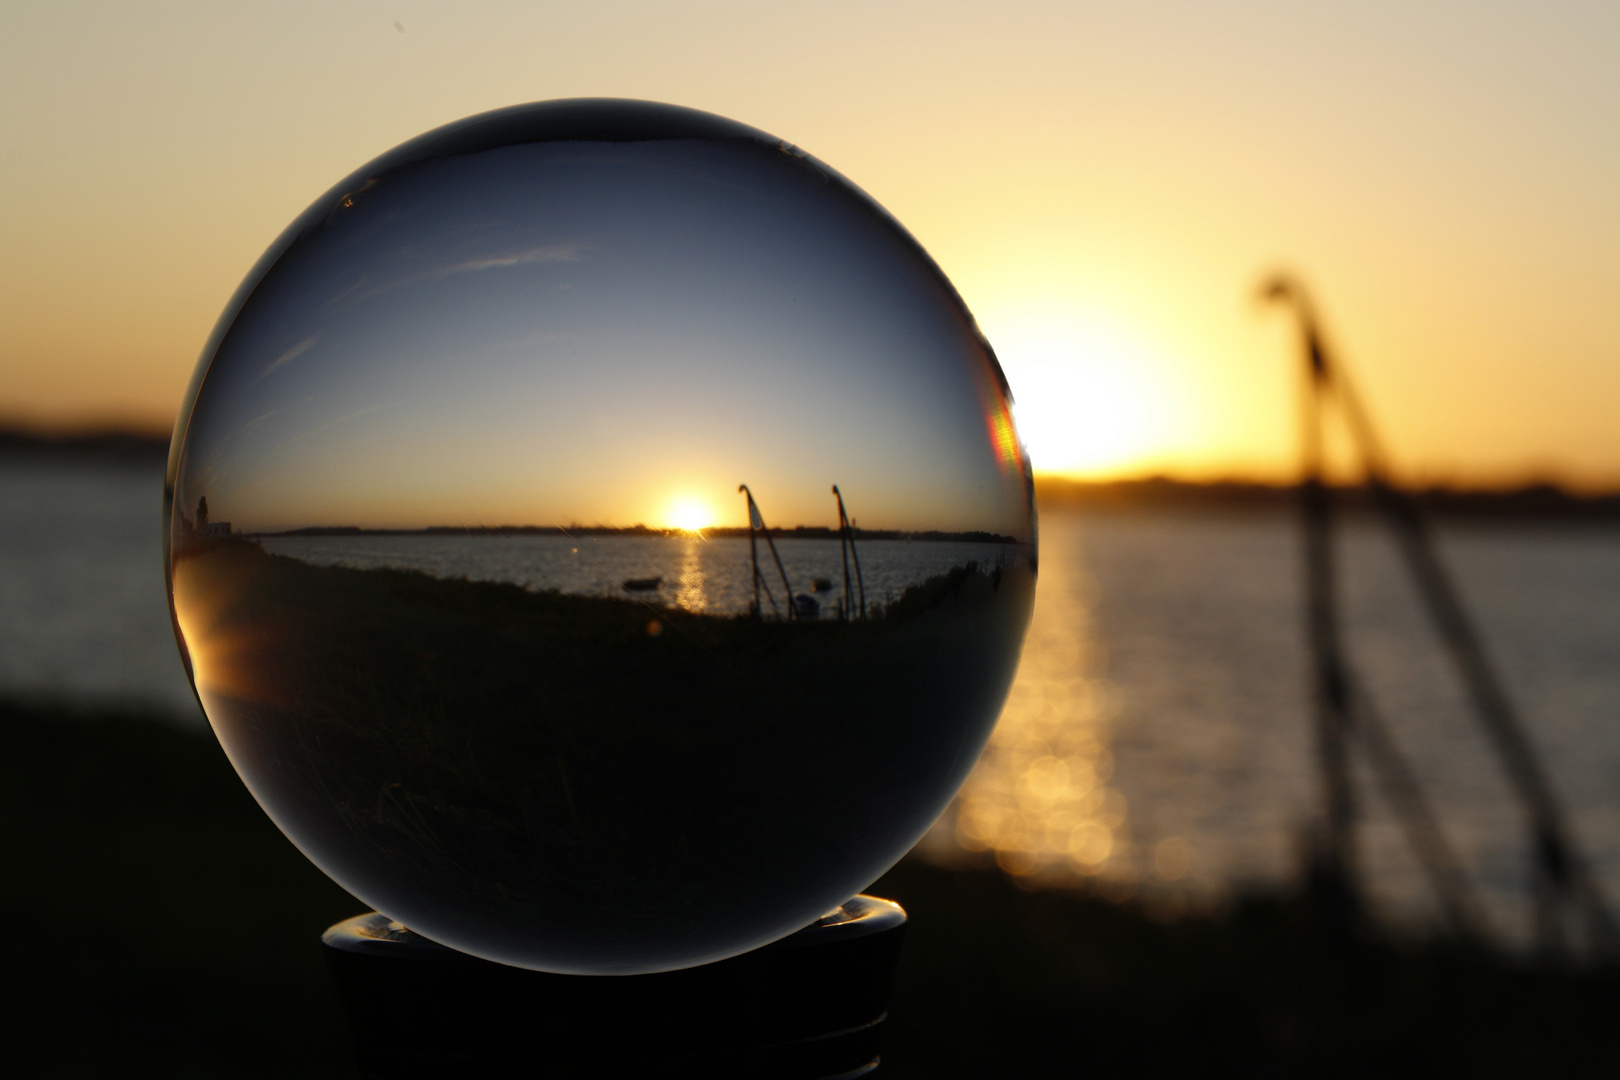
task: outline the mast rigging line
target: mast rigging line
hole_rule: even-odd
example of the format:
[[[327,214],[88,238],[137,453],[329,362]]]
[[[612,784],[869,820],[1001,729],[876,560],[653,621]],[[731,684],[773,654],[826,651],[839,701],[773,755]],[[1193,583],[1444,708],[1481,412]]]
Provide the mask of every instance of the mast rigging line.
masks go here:
[[[779,574],[784,589],[789,619],[796,619],[798,615],[793,592],[771,536],[764,522],[756,501],[747,484],[739,484],[738,492],[746,495],[750,526],[750,542],[755,590],[755,612],[759,614],[758,593],[760,586],[764,585],[767,598],[771,600],[773,609],[780,614],[781,609],[777,607],[768,585],[764,581],[758,566],[756,535],[763,535]]]
[[[837,501],[840,531],[841,554],[844,559],[844,606],[847,618],[848,610],[854,597],[850,590],[849,571],[849,560],[853,558],[857,586],[859,593],[859,618],[866,618],[866,602],[863,580],[858,553],[855,543],[855,530],[846,513],[844,502],[838,486],[834,484],[831,490]]]
[[[1408,795],[1392,799],[1442,904],[1453,918],[1465,916],[1469,900],[1455,890],[1460,874],[1420,793],[1363,691],[1351,688],[1339,646],[1333,593],[1329,492],[1322,478],[1321,403],[1335,400],[1342,410],[1375,505],[1391,528],[1404,561],[1436,631],[1463,682],[1476,715],[1526,813],[1536,877],[1538,931],[1545,952],[1558,951],[1563,943],[1558,908],[1566,902],[1584,910],[1593,940],[1611,952],[1620,947],[1620,933],[1594,875],[1571,841],[1561,804],[1436,547],[1432,534],[1412,497],[1389,483],[1386,454],[1366,410],[1341,366],[1329,360],[1310,301],[1299,283],[1279,274],[1262,286],[1262,298],[1289,303],[1300,323],[1309,371],[1304,412],[1305,481],[1301,492],[1307,527],[1307,570],[1312,644],[1318,675],[1318,698],[1333,715],[1319,721],[1319,744],[1341,743],[1349,733],[1352,698],[1369,738],[1368,752],[1379,771]],[[1329,845],[1345,858],[1336,868],[1347,874],[1351,818],[1346,774],[1343,795],[1327,752],[1323,754],[1329,813]]]

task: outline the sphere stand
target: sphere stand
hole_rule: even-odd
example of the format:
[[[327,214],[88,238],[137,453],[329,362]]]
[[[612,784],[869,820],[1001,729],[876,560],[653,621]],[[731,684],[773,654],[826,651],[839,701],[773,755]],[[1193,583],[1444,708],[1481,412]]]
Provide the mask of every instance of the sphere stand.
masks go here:
[[[878,1043],[907,916],[892,902],[862,895],[805,929],[761,949],[698,968],[631,976],[582,976],[542,973],[481,960],[433,943],[375,912],[348,920],[327,930],[321,941],[352,1031],[363,1075],[374,1080],[426,1077],[644,1076],[752,1080],[839,1080],[868,1075],[878,1068]]]

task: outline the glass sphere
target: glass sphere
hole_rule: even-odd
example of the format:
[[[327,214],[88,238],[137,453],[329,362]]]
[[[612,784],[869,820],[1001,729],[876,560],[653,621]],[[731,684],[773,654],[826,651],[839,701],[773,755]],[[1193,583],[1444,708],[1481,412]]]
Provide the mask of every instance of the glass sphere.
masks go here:
[[[941,270],[887,213],[837,173],[783,141],[707,113],[641,102],[582,100],[527,105],[472,117],[407,142],[342,181],[292,224],[248,275],[206,346],[176,428],[165,492],[166,563],[178,641],[199,699],[236,770],[274,821],[319,867],[355,896],[432,940],[490,960],[559,973],[634,973],[687,967],[747,951],[804,927],[871,883],[923,835],[973,765],[1001,709],[1033,603],[1036,556],[1032,485],[999,364]]]

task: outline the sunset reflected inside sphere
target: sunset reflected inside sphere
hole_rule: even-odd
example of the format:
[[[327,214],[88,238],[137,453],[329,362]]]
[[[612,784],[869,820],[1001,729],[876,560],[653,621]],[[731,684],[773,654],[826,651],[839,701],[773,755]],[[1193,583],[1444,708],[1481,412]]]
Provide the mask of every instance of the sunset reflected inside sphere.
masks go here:
[[[1009,687],[1033,602],[1037,554],[1031,479],[1000,366],[952,286],[912,238],[872,200],[822,163],[778,139],[709,114],[642,102],[576,100],[524,106],[473,117],[407,142],[343,180],[287,229],[248,276],[207,344],[177,426],[165,488],[165,562],[181,653],[211,725],[252,794],[303,853],[352,894],[431,940],[498,962],[563,973],[631,973],[676,969],[732,956],[793,933],[860,891],[902,856],[944,809],[983,748]]]
[[[672,503],[667,515],[667,520],[670,527],[689,532],[699,532],[715,523],[715,512],[708,504],[692,499],[681,499]]]

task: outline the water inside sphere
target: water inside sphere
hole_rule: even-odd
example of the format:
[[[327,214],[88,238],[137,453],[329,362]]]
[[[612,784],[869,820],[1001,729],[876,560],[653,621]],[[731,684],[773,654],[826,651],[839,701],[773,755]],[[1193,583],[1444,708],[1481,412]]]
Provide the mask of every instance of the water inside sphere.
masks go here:
[[[475,116],[404,144],[342,181],[288,228],[248,276],[206,346],[177,427],[166,486],[166,559],[180,650],[211,724],[250,791],[306,856],[357,897],[435,941],[495,961],[560,973],[633,973],[691,966],[753,949],[812,923],[891,867],[942,811],[981,751],[1008,689],[1033,601],[1037,543],[1030,478],[996,359],[942,272],[888,214],[833,170],[776,138],[708,114],[639,102],[566,100]]]

